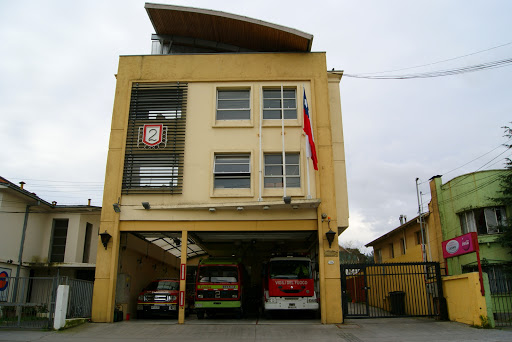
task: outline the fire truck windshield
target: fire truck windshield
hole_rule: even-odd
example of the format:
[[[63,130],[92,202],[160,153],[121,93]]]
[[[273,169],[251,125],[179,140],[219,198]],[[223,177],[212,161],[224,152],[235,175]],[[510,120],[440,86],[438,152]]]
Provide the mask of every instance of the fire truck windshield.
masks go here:
[[[203,283],[207,282],[212,283],[234,283],[238,282],[238,271],[237,267],[225,266],[212,266],[206,265],[208,266],[203,266],[199,268],[199,282]]]
[[[147,291],[164,290],[179,290],[179,282],[175,281],[168,281],[162,280],[164,281],[154,281],[149,284],[146,288]]]
[[[310,262],[303,260],[278,260],[270,262],[269,274],[271,279],[312,279],[311,273]]]

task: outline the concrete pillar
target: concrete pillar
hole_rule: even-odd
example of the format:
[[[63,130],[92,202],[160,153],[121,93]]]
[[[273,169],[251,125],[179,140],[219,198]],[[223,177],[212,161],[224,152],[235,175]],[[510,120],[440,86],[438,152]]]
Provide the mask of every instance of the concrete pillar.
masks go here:
[[[64,327],[66,323],[67,308],[68,304],[69,294],[69,285],[59,285],[57,291],[55,311],[54,320],[54,330],[58,330]]]
[[[186,304],[185,306],[186,294],[186,274],[188,239],[188,231],[182,231],[181,246],[181,253],[180,276],[180,288],[178,301],[179,309],[178,323],[182,325],[185,321],[185,312]]]

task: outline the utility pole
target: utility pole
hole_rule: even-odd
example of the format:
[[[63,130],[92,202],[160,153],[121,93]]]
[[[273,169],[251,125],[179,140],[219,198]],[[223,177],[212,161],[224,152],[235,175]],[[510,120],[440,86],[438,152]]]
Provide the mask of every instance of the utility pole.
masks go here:
[[[423,219],[420,197],[418,184],[419,178],[416,178],[416,187],[418,203],[418,207],[419,221],[420,227],[421,243],[422,255],[423,263],[427,261],[426,255],[426,251],[424,238]]]

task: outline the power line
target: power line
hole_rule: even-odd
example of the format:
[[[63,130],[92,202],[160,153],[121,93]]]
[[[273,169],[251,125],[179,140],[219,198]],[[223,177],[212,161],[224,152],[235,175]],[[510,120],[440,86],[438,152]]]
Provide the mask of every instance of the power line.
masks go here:
[[[391,70],[369,73],[360,73],[360,75],[367,75],[392,72],[400,71],[429,66],[454,60],[470,56],[495,49],[512,44],[512,42],[509,42],[504,44],[496,46],[486,49],[460,56],[439,61],[426,64],[409,67]]]
[[[457,68],[422,73],[399,75],[374,75],[354,74],[350,74],[344,73],[343,76],[348,77],[366,79],[377,79],[381,80],[402,79],[430,78],[439,77],[450,76],[460,74],[485,70],[490,69],[499,68],[509,66],[512,62],[512,57],[507,59],[501,60],[478,64]]]

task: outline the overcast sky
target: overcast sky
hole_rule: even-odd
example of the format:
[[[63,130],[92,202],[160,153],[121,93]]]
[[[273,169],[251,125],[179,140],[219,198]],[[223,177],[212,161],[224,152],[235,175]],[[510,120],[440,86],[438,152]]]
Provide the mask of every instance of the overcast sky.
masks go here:
[[[0,175],[14,182],[25,181],[27,189],[48,201],[56,200],[60,204],[85,204],[90,197],[94,206],[101,203],[118,59],[119,55],[150,54],[150,37],[154,31],[144,8],[144,1],[47,1],[0,0],[0,132],[2,143],[0,150]],[[503,168],[505,158],[511,154],[501,146],[505,141],[501,127],[512,121],[512,65],[507,63],[505,67],[445,77],[390,80],[358,79],[344,76],[340,83],[349,191],[350,227],[340,238],[341,244],[359,247],[399,225],[398,217],[403,213],[410,219],[418,214],[415,179],[420,179],[425,207],[429,200],[428,178],[441,174],[445,182],[460,174],[491,168]],[[218,10],[250,17],[294,28],[314,35],[313,51],[326,51],[328,69],[344,70],[346,74],[357,75],[395,70],[381,75],[402,75],[453,69],[512,58],[512,1],[429,0],[319,1],[254,1],[230,0],[162,1],[154,2]]]

